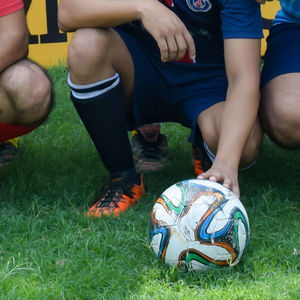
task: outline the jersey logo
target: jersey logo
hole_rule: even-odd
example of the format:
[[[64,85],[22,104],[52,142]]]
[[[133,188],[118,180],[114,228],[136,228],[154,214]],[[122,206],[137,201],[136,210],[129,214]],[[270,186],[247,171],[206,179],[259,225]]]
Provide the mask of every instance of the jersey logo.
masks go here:
[[[186,2],[188,6],[192,11],[197,12],[206,12],[210,10],[212,6],[210,2],[210,0],[186,0]]]
[[[164,4],[165,3],[168,7],[174,7],[174,5],[173,0],[162,0]]]

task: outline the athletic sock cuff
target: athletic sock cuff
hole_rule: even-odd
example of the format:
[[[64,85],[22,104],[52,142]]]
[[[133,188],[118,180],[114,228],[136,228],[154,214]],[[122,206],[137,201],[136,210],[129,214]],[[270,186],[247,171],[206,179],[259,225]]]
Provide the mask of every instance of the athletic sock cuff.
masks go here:
[[[208,156],[212,163],[214,162],[215,158],[215,156],[211,151],[205,141],[203,141],[203,145],[206,152]]]
[[[83,85],[74,84],[71,80],[70,78],[70,74],[68,74],[68,78],[67,81],[69,86],[71,90],[72,97],[79,101],[82,100],[82,101],[89,100],[105,93],[112,89],[118,85],[120,81],[120,78],[118,73],[114,73],[116,74],[111,77],[94,83]]]
[[[204,144],[204,148],[206,152],[212,163],[214,162],[215,158],[215,156],[211,151],[208,146],[205,142],[203,142]],[[256,163],[257,159],[256,157],[249,165],[242,168],[239,168],[239,171],[244,171],[249,169],[250,168]]]

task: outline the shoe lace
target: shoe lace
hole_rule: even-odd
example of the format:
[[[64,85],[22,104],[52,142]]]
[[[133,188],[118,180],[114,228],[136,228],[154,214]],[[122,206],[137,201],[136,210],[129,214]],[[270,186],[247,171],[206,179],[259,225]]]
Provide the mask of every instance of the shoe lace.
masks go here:
[[[133,195],[132,186],[134,185],[126,178],[118,178],[113,180],[103,188],[101,196],[100,195],[99,207],[109,207],[112,203],[117,204],[120,200],[122,195],[125,195],[131,198]]]

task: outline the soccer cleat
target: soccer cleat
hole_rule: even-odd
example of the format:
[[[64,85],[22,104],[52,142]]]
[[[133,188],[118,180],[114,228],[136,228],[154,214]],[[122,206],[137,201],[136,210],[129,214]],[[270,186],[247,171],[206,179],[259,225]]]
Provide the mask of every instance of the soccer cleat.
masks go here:
[[[99,218],[103,216],[108,216],[113,215],[117,217],[128,208],[133,205],[136,204],[139,199],[145,195],[145,191],[142,176],[140,178],[140,185],[133,182],[127,177],[114,178],[111,182],[104,187],[101,195],[90,208],[86,215],[92,217]]]
[[[139,127],[133,131],[132,144],[133,160],[134,158],[135,166],[137,172],[142,173],[152,172],[160,170],[165,166],[167,162],[168,152],[168,146],[167,137],[163,134],[160,133],[160,123],[152,123],[154,124],[144,125]]]
[[[203,145],[203,141],[199,143],[199,145],[192,144],[193,159],[194,163],[194,167],[195,175],[197,176],[203,173],[209,169],[212,165],[212,163],[205,150]]]
[[[16,155],[18,148],[18,138],[14,138],[3,142],[0,142],[0,167],[1,167],[8,164],[8,163],[16,157]]]

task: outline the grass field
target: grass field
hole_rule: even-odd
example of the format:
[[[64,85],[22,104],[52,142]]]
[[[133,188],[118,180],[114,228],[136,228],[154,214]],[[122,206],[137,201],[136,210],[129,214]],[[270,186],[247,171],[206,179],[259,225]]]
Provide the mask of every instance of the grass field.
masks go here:
[[[177,181],[193,177],[190,146],[186,141],[189,131],[175,124],[164,124],[163,131],[169,136],[169,146],[172,154],[171,162],[165,170],[145,176],[147,194],[139,203],[119,218],[89,219],[83,215],[88,206],[98,194],[103,184],[107,182],[108,175],[101,163],[69,99],[69,92],[65,82],[67,73],[63,68],[54,68],[49,71],[55,83],[56,105],[47,123],[32,133],[21,139],[20,151],[16,160],[0,170],[0,299],[283,299],[300,299],[300,152],[280,149],[266,138],[261,154],[255,167],[240,174],[241,199],[247,209],[251,226],[251,238],[248,250],[239,265],[231,269],[201,273],[185,273],[166,266],[155,258],[149,246],[148,235],[149,214],[155,200],[164,189]]]

